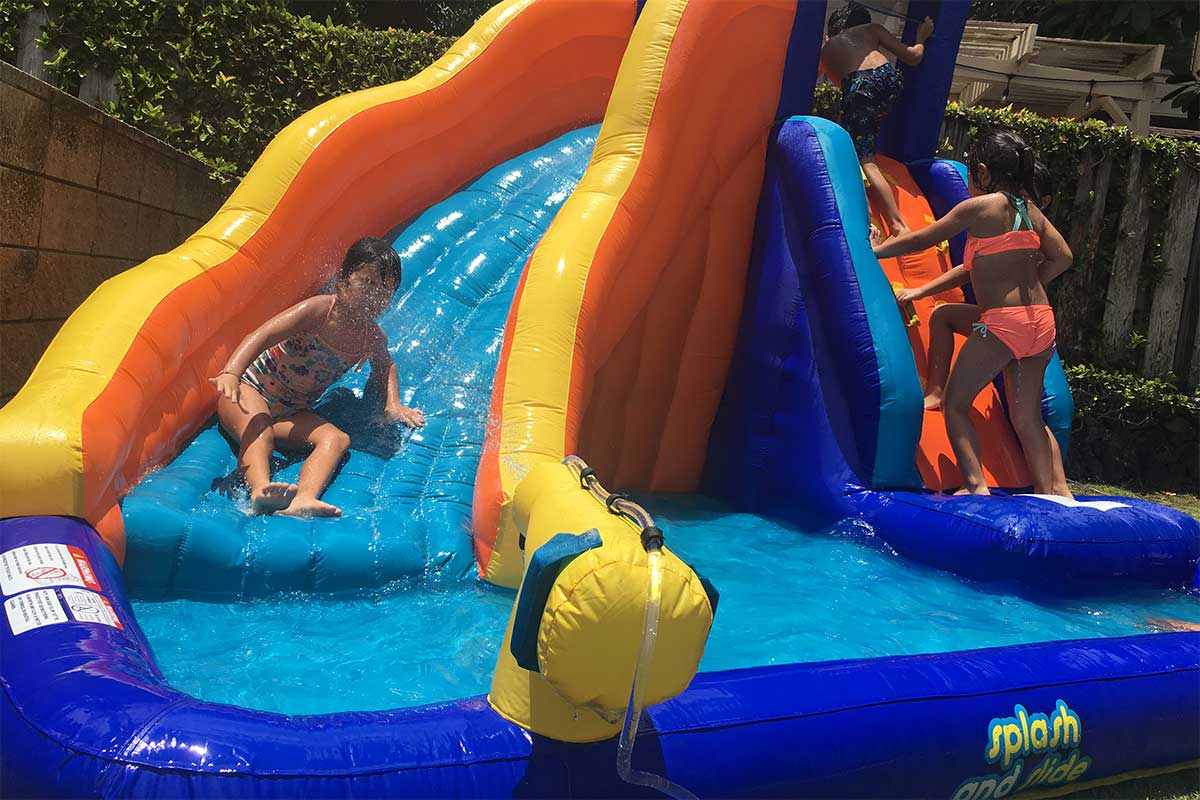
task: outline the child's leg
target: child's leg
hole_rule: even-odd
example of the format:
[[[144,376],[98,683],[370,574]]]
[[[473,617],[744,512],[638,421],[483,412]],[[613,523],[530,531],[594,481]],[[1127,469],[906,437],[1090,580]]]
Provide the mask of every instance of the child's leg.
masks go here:
[[[282,514],[296,516],[341,516],[341,509],[318,499],[333,472],[349,448],[350,436],[313,412],[301,412],[274,424],[275,439],[281,449],[298,450],[311,450],[302,467],[295,498]]]
[[[1047,426],[1045,430],[1048,439],[1051,452],[1051,462],[1052,474],[1051,493],[1073,499],[1073,494],[1069,487],[1065,473],[1061,452],[1056,438]],[[1016,386],[1017,377],[1016,368],[1017,362],[1013,361],[1004,371],[1006,386]]]
[[[1009,417],[1020,441],[1035,482],[1034,491],[1041,494],[1054,494],[1070,498],[1074,496],[1068,487],[1057,441],[1043,420],[1041,405],[1044,371],[1049,357],[1048,353],[1012,362],[1005,370],[1005,387],[1009,400]],[[1044,453],[1040,441],[1045,441]]]
[[[888,228],[889,235],[893,237],[908,233],[909,229],[902,217],[889,183],[877,164],[875,156],[871,155],[862,159],[861,164],[869,185],[879,205],[879,209]]]
[[[270,458],[274,448],[274,437],[267,403],[259,393],[245,386],[241,386],[238,404],[221,397],[218,402],[218,418],[223,428],[239,441],[239,467],[243,470],[250,489],[251,507],[257,513],[269,513],[288,506],[297,493],[298,487],[293,484],[270,481]]]
[[[1047,426],[1046,431],[1051,451],[1052,483],[1051,490],[1053,494],[1073,499],[1073,494],[1068,485],[1060,449],[1056,438]]]
[[[963,478],[963,487],[957,494],[989,494],[980,459],[978,437],[969,415],[974,399],[1012,359],[1012,353],[997,337],[972,334],[962,348],[949,377],[943,409],[948,437],[956,457],[958,466]]]
[[[964,303],[946,303],[936,307],[929,318],[930,340],[927,360],[924,408],[928,410],[939,408],[944,400],[946,382],[949,372],[953,353],[954,337],[956,333],[965,337],[970,336],[972,324],[979,321],[980,312],[977,305]]]

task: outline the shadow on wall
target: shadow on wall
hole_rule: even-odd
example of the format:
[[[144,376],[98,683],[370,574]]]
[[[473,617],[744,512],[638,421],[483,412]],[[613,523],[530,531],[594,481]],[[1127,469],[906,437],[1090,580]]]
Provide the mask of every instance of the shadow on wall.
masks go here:
[[[175,247],[208,220],[221,204],[229,190],[209,180],[204,164],[5,63],[0,64],[0,170],[0,373],[0,406],[19,390],[62,323],[102,281],[154,255]]]

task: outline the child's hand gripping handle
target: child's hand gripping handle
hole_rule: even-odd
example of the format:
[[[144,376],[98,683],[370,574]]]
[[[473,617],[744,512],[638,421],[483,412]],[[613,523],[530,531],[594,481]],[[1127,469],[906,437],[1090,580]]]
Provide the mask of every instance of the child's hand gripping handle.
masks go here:
[[[919,25],[916,36],[916,43],[922,44],[932,35],[935,26],[932,17],[926,16]]]

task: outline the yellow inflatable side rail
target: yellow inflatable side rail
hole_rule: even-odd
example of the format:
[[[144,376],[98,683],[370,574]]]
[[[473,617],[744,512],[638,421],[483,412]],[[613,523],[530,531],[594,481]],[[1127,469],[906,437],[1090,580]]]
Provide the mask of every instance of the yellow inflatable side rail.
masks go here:
[[[628,705],[644,631],[651,565],[649,550],[661,547],[661,534],[640,508],[602,490],[581,461],[569,459],[573,464],[545,463],[535,468],[518,486],[513,503],[514,519],[524,545],[525,577],[504,637],[488,702],[503,717],[527,729],[561,741],[588,742],[617,736]],[[638,676],[647,706],[681,694],[696,673],[713,619],[716,594],[691,568],[663,546],[655,557],[661,594],[654,657],[646,667],[650,674]]]
[[[84,518],[95,526],[120,561],[125,548],[118,500],[148,471],[166,462],[213,413],[216,396],[208,382],[243,336],[276,313],[319,289],[333,274],[350,243],[363,236],[380,235],[423,210],[495,164],[602,117],[636,14],[635,0],[507,0],[491,10],[439,60],[412,79],[338,97],[306,113],[277,135],[217,215],[183,243],[105,282],[64,324],[21,391],[0,412],[0,516],[66,515]]]

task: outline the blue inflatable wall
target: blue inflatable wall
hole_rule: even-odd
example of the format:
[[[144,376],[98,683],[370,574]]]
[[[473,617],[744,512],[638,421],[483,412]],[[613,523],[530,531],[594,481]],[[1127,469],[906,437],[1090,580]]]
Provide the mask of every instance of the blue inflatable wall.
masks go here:
[[[846,516],[850,508],[845,496],[861,487],[920,487],[914,459],[921,421],[921,391],[914,362],[889,284],[869,248],[867,209],[856,158],[828,158],[834,150],[852,146],[844,130],[821,118],[801,118],[783,123],[771,140],[752,251],[746,307],[725,398],[711,434],[705,481],[708,493],[736,500],[745,511],[768,512],[784,504],[794,507],[788,516],[823,525]]]
[[[899,65],[904,84],[897,110],[885,119],[880,139],[880,152],[903,163],[930,157],[937,149],[939,136],[952,81],[960,43],[970,9],[970,0],[911,0],[907,5],[903,41],[914,42],[918,25],[928,15],[935,23],[934,35],[925,43],[925,55],[918,66]]]
[[[6,623],[0,624],[0,796],[81,798],[248,797],[657,797],[619,782],[614,741],[574,746],[532,736],[496,715],[482,696],[397,711],[291,717],[195,700],[167,686],[127,603],[119,569],[90,526],[68,518],[36,517],[0,520],[0,560],[24,548],[71,548],[88,578],[27,588],[4,583]],[[941,797],[974,800],[1107,778],[1134,770],[1179,767],[1200,757],[1200,633],[1038,644],[976,651],[756,668],[698,675],[684,695],[649,710],[635,742],[634,768],[664,775],[703,797]]]

